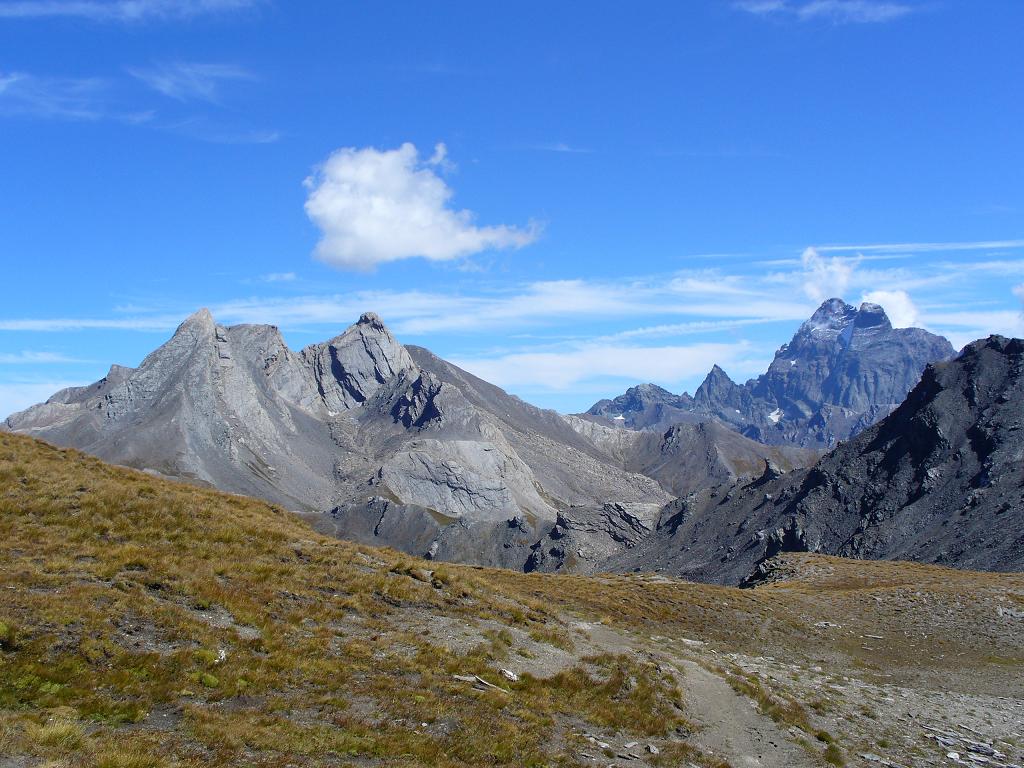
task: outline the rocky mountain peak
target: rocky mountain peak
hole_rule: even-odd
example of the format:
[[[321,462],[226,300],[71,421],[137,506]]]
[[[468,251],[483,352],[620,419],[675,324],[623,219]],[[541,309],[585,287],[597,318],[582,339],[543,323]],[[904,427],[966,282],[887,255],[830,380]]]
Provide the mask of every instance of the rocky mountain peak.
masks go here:
[[[602,400],[587,413],[612,418],[616,412],[626,415],[623,426],[642,429],[659,428],[699,418],[713,417],[745,435],[770,444],[794,444],[806,447],[830,446],[855,434],[892,411],[913,387],[928,363],[950,359],[955,352],[947,340],[919,328],[894,328],[881,305],[865,302],[857,308],[838,297],[825,300],[788,343],[779,348],[769,369],[755,380],[737,385],[720,366],[714,365],[692,398],[681,397],[670,412],[663,405],[651,406],[634,396],[635,387],[615,400]],[[627,413],[625,409],[634,403],[644,410]]]
[[[857,309],[840,298],[830,298],[823,302],[808,320],[803,323],[797,336],[835,337],[853,322],[857,313]]]
[[[378,332],[390,333],[384,324],[379,315],[373,312],[364,312],[359,318],[355,326],[368,326]]]
[[[408,379],[416,379],[418,369],[406,349],[392,334],[377,314],[368,312],[360,316],[359,320],[338,336],[325,343],[312,345],[303,350],[302,356],[311,366],[325,405],[332,411],[348,410],[364,402],[375,394],[382,384],[401,374],[406,374]]]
[[[213,333],[216,324],[212,314],[209,309],[204,307],[198,310],[184,320],[179,326],[174,335],[181,333],[195,334],[206,332]]]
[[[716,382],[727,382],[731,384],[734,383],[725,370],[721,368],[718,364],[714,364],[705,378],[704,383],[705,384]]]
[[[892,330],[892,326],[890,321],[882,306],[877,304],[865,302],[861,305],[855,316],[853,325],[857,329],[867,329]]]
[[[124,380],[136,370],[133,368],[116,364],[112,364],[104,378],[109,383],[117,383]]]
[[[694,397],[695,402],[703,407],[713,405],[727,405],[732,408],[738,404],[734,402],[737,385],[721,367],[715,363],[697,390]]]
[[[602,400],[597,403],[587,412],[587,416],[594,416],[614,421],[619,426],[626,426],[632,428],[645,428],[670,424],[685,419],[686,413],[692,403],[692,398],[686,393],[676,395],[653,383],[645,383],[630,388],[623,394],[612,400]],[[638,415],[640,420],[635,420]]]
[[[640,405],[647,403],[656,402],[675,399],[676,396],[664,388],[652,383],[644,383],[631,388],[627,390],[627,394]]]

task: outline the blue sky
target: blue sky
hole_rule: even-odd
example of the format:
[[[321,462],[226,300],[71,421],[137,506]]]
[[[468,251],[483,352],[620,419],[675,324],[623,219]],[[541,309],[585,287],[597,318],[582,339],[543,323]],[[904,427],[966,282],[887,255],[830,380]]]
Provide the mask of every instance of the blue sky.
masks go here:
[[[758,373],[823,297],[879,300],[898,324],[920,324],[961,344],[992,332],[1024,336],[1024,58],[1020,44],[1024,5],[1018,0],[771,0],[644,3],[288,2],[281,0],[0,0],[0,245],[4,282],[0,314],[0,413],[43,399],[61,386],[95,381],[112,362],[136,366],[191,310],[208,305],[221,323],[278,323],[293,348],[334,336],[366,309],[379,312],[402,340],[428,347],[534,403],[573,412],[642,380],[692,392],[714,361],[740,381]]]

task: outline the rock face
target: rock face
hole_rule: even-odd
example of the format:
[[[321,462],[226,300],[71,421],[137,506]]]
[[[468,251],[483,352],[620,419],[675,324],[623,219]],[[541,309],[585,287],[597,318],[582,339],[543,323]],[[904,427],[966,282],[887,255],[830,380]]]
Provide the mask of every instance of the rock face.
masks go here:
[[[929,366],[904,403],[889,416],[823,457],[812,468],[782,474],[770,466],[760,479],[701,490],[670,506],[657,521],[656,532],[638,546],[601,564],[608,569],[661,569],[700,580],[733,583],[756,578],[760,564],[782,551],[807,551],[871,559],[907,559],[981,570],[1022,570],[1024,562],[1024,341],[994,336],[969,345],[958,359]]]
[[[917,328],[894,329],[881,306],[864,303],[858,309],[838,299],[829,299],[803,324],[789,343],[780,348],[765,375],[741,385],[732,381],[716,364],[693,396],[672,394],[651,385],[643,385],[614,400],[601,401],[589,410],[585,417],[637,429],[662,429],[673,423],[713,417],[746,436],[768,444],[829,448],[863,430],[895,409],[918,380],[926,364],[950,359],[955,351],[946,339]],[[657,393],[657,397],[632,394],[639,390]]]
[[[663,388],[650,383],[630,387],[624,394],[612,400],[605,399],[596,403],[587,413],[592,416],[602,417],[616,426],[623,426],[632,429],[659,429],[673,424],[695,420],[691,413],[693,409],[693,398],[686,393],[676,395]]]
[[[659,400],[662,406],[752,413],[791,412],[786,428],[796,435],[815,419],[833,426],[885,416],[829,453],[750,440],[724,424],[725,416],[658,428],[628,429],[535,408],[428,352],[400,344],[376,315],[368,314],[333,340],[293,353],[273,326],[220,326],[205,309],[188,318],[168,341],[134,369],[115,366],[95,385],[65,390],[4,422],[4,428],[84,450],[111,461],[274,501],[300,512],[322,531],[427,557],[539,571],[661,570],[703,581],[730,583],[757,580],[762,563],[784,551],[809,551],[863,558],[903,558],[963,567],[1004,570],[1024,568],[1024,341],[995,337],[972,344],[957,359],[928,366],[904,402],[893,412],[878,404],[898,395],[912,374],[895,359],[916,343],[917,358],[949,350],[926,334],[893,332],[879,308],[830,302],[779,353],[767,374],[740,387],[716,367],[692,401],[668,401],[658,389],[640,388],[627,399],[640,407]]]
[[[364,542],[389,545],[420,555],[509,567],[562,568],[565,559],[542,555],[539,543],[574,525],[588,541],[589,563],[619,552],[626,541],[620,534],[623,525],[649,532],[674,495],[714,481],[729,482],[750,477],[767,457],[787,467],[808,465],[814,456],[760,445],[715,425],[676,426],[663,435],[610,428],[533,407],[420,348],[402,346],[375,314],[366,314],[339,336],[296,353],[288,349],[276,327],[254,325],[222,326],[204,309],[187,319],[168,342],[148,356],[137,369],[114,366],[105,378],[91,386],[66,390],[6,421],[5,428],[84,450],[111,461],[274,501],[302,513],[322,530]]]

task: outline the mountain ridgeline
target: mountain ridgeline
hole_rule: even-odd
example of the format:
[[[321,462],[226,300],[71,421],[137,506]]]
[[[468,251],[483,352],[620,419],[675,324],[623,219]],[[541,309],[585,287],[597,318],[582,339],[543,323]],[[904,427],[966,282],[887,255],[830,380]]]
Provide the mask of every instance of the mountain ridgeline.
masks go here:
[[[853,558],[914,560],[981,570],[1015,571],[1024,569],[1024,353],[1023,340],[995,336],[969,344],[957,359],[927,367],[919,383],[896,411],[823,457],[813,467],[783,474],[770,468],[756,481],[707,488],[668,508],[658,522],[657,532],[632,551],[622,553],[605,564],[611,570],[662,570],[697,580],[729,583],[756,582],[764,563],[781,552],[824,552]]]
[[[950,359],[955,353],[948,340],[918,328],[894,328],[880,305],[864,303],[858,309],[836,298],[825,301],[808,321],[804,322],[790,342],[779,349],[766,373],[742,385],[736,383],[716,364],[694,394],[675,395],[653,384],[638,385],[613,400],[600,400],[582,417],[629,428],[659,430],[676,423],[691,423],[712,417],[753,439],[770,444],[829,448],[863,430],[894,410],[916,383],[927,364]]]
[[[708,477],[727,482],[751,476],[766,459],[788,467],[805,466],[811,458],[802,451],[765,446],[730,433],[719,446],[709,431],[694,426],[665,435],[627,434],[532,406],[423,350],[401,345],[375,314],[366,314],[338,337],[293,353],[274,326],[257,325],[222,326],[204,309],[185,320],[169,341],[146,357],[137,369],[115,366],[96,384],[61,391],[44,403],[7,418],[6,429],[86,451],[109,461],[276,502],[306,515],[320,528],[343,537],[392,546],[418,554],[521,568],[564,510],[598,514],[608,505],[626,510],[649,529],[673,496],[705,485]],[[698,461],[677,449],[682,439],[707,444]]]
[[[87,387],[68,389],[6,420],[4,428],[157,474],[269,500],[296,511],[325,533],[432,558],[536,571],[658,570],[697,580],[736,584],[758,578],[762,564],[781,551],[807,551],[856,557],[912,559],[980,569],[1014,570],[1024,566],[1024,541],[1012,535],[1022,524],[1020,401],[1021,341],[995,338],[973,344],[954,360],[949,342],[917,329],[893,329],[879,307],[827,301],[778,354],[766,374],[739,387],[716,366],[693,398],[644,384],[577,417],[536,408],[419,347],[403,346],[373,313],[331,340],[293,352],[272,325],[220,326],[206,310],[195,313],[136,369],[114,366],[105,378]]]

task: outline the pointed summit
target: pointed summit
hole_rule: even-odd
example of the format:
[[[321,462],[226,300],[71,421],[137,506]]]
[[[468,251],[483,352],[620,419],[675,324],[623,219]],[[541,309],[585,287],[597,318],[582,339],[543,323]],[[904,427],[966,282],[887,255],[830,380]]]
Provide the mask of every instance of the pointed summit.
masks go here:
[[[742,406],[740,388],[719,365],[715,364],[709,372],[700,386],[695,393],[694,400],[698,407],[706,409],[728,409],[734,411]]]
[[[208,327],[212,328],[216,325],[212,314],[208,308],[202,307],[185,319],[179,327],[179,329],[187,327]]]
[[[369,399],[383,383],[402,373],[410,374],[418,370],[405,347],[398,341],[376,313],[366,312],[360,316],[359,320],[338,336],[325,343],[312,345],[303,350],[302,355],[311,365],[325,405],[331,411],[348,410]]]
[[[853,322],[857,313],[857,309],[840,298],[830,298],[822,303],[809,320],[805,321],[801,326],[798,334],[821,336],[836,336]]]
[[[177,328],[168,344],[175,348],[183,343],[194,342],[207,337],[213,338],[216,328],[216,324],[210,310],[204,307],[198,310],[186,318]]]
[[[725,370],[721,368],[718,364],[714,364],[705,379],[705,383],[709,381],[724,381],[732,383],[731,377],[727,374]]]
[[[377,331],[389,332],[379,315],[373,312],[365,312],[360,317],[356,324],[359,326],[368,326]]]

